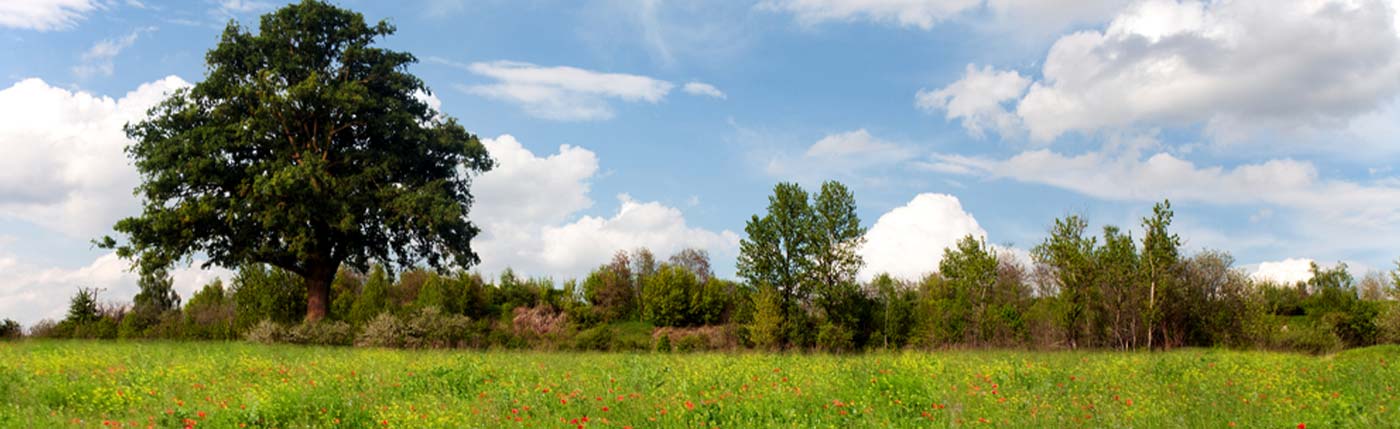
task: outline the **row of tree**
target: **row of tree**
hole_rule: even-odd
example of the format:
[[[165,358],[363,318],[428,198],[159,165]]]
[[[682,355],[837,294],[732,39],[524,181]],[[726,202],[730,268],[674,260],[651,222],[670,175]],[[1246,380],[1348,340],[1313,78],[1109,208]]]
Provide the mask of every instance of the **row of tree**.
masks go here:
[[[330,344],[631,349],[688,341],[689,348],[811,349],[841,351],[876,348],[1003,347],[1135,349],[1192,346],[1264,347],[1324,351],[1400,340],[1400,269],[1387,279],[1371,275],[1358,284],[1342,263],[1330,269],[1312,265],[1312,279],[1289,286],[1249,279],[1228,253],[1210,250],[1183,256],[1180,238],[1170,231],[1173,212],[1168,202],[1159,203],[1141,224],[1142,237],[1111,225],[1092,236],[1085,218],[1071,215],[1053,222],[1045,239],[1031,250],[1028,264],[1011,251],[967,235],[945,251],[936,271],[912,282],[881,275],[865,283],[856,279],[863,262],[857,251],[864,235],[851,191],[838,182],[826,182],[815,195],[790,182],[776,186],[765,214],[749,219],[738,259],[739,282],[715,277],[705,250],[687,249],[661,260],[646,248],[619,253],[578,282],[522,277],[509,270],[493,280],[465,270],[410,269],[396,274],[377,264],[364,272],[343,265],[330,288],[328,320],[303,322],[308,288],[301,275],[257,263],[242,266],[226,288],[220,280],[205,286],[182,305],[169,275],[159,271],[140,277],[140,292],[130,305],[100,304],[95,290],[79,290],[64,321],[37,324],[30,333],[37,336],[99,338],[277,339]]]

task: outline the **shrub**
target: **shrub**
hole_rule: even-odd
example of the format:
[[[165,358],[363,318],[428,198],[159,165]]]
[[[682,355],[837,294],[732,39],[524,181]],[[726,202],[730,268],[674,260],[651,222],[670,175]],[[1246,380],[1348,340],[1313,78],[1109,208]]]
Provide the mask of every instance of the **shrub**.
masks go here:
[[[291,343],[312,345],[343,346],[351,345],[355,338],[353,328],[347,323],[339,321],[306,322],[297,325],[286,331],[286,341]]]
[[[1308,324],[1297,324],[1292,326],[1285,325],[1281,330],[1279,340],[1281,346],[1292,350],[1303,351],[1315,354],[1324,354],[1334,352],[1341,349],[1343,345],[1342,340],[1326,327]]]
[[[274,344],[287,342],[288,338],[288,330],[281,325],[268,319],[264,319],[251,327],[244,335],[246,341],[263,344]]]
[[[385,312],[371,319],[360,333],[355,338],[354,345],[365,347],[402,347],[404,343],[404,336],[407,330],[397,317]]]
[[[833,352],[843,352],[850,351],[853,347],[853,334],[850,330],[836,323],[827,322],[822,324],[819,329],[817,336],[817,345],[822,351]]]
[[[695,352],[708,350],[708,346],[706,338],[702,335],[698,334],[689,334],[680,338],[680,340],[675,343],[674,349],[679,352]]]
[[[663,337],[677,351],[728,350],[736,349],[740,344],[739,326],[704,326],[691,328],[678,328],[666,327],[658,328],[653,332],[654,342],[660,342]]]
[[[672,345],[669,336],[665,335],[662,335],[657,338],[654,348],[654,351],[661,353],[670,353],[672,350]]]
[[[583,350],[606,351],[612,349],[614,332],[608,325],[601,325],[592,328],[586,329],[577,333],[574,337],[574,348],[578,350]]]
[[[17,339],[23,336],[23,332],[19,323],[10,319],[4,319],[4,321],[0,323],[0,339]]]
[[[526,337],[541,337],[552,336],[561,330],[567,318],[565,314],[556,310],[552,306],[542,305],[531,307],[516,307],[513,311],[512,326],[517,334]]]
[[[404,324],[404,346],[411,348],[439,348],[456,347],[465,344],[473,337],[472,332],[473,325],[468,317],[460,315],[445,315],[436,307],[430,306],[422,309]]]
[[[1392,302],[1385,304],[1385,308],[1379,312],[1375,319],[1374,325],[1379,330],[1377,340],[1379,343],[1400,344],[1400,303]]]
[[[33,325],[29,329],[29,336],[36,338],[56,338],[60,337],[58,330],[57,322],[51,319],[43,319]]]

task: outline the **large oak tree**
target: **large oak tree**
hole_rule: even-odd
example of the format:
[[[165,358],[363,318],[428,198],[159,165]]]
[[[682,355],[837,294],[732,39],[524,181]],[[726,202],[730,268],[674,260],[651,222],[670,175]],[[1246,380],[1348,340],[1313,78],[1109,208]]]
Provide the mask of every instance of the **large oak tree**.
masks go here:
[[[209,258],[206,264],[233,268],[248,263],[271,264],[304,277],[307,288],[306,320],[318,320],[326,316],[330,283],[343,263],[362,270],[375,263],[471,266],[479,261],[469,242],[480,230],[466,218],[473,198],[469,190],[471,175],[493,167],[484,146],[453,119],[439,115],[424,101],[428,88],[406,68],[417,60],[411,54],[375,47],[375,43],[396,30],[386,22],[368,25],[362,15],[318,1],[308,0],[263,16],[257,34],[230,22],[217,46],[207,54],[207,79],[175,94],[151,110],[148,118],[125,128],[134,143],[126,149],[143,178],[135,192],[143,199],[143,213],[117,222],[115,230],[127,237],[125,245],[104,237],[103,244],[138,262],[143,272],[163,268],[201,253]]]

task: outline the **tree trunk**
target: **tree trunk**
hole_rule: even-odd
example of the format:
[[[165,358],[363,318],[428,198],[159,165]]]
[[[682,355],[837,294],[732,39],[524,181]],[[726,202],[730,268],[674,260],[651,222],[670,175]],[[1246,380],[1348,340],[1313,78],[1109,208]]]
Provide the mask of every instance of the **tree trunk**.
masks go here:
[[[310,322],[318,322],[328,315],[330,286],[334,279],[339,264],[325,263],[315,263],[308,266],[305,280],[307,291],[307,309],[305,321]]]

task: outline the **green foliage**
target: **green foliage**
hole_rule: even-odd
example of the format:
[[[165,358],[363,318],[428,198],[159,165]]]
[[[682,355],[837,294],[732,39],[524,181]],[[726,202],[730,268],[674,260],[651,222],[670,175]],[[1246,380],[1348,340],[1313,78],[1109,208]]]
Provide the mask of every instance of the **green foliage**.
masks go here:
[[[625,252],[620,251],[614,257],[613,261],[594,270],[583,282],[583,294],[594,310],[599,320],[605,323],[634,316],[638,304],[637,291],[641,289],[635,284],[628,257]]]
[[[783,319],[781,340],[800,346],[810,345],[816,339],[813,330],[814,315],[808,314],[805,309],[815,294],[815,305],[822,313],[815,317],[851,327],[865,323],[870,315],[870,302],[859,293],[855,275],[864,263],[857,250],[863,242],[865,232],[857,215],[853,194],[840,182],[828,181],[823,184],[819,193],[809,200],[809,194],[795,183],[779,183],[774,187],[765,216],[754,215],[746,225],[747,237],[741,241],[737,267],[738,275],[757,288],[770,288],[778,293]]]
[[[0,322],[0,339],[7,340],[17,339],[23,337],[23,331],[21,325],[16,321],[8,318]]]
[[[780,348],[784,341],[784,309],[780,292],[771,287],[761,288],[754,298],[755,306],[753,320],[750,326],[750,339],[755,346],[764,349],[773,349]]]
[[[360,325],[368,322],[388,310],[388,306],[390,281],[384,267],[376,265],[371,269],[369,276],[361,290],[360,296],[356,298],[350,311],[348,320],[355,325]]]
[[[755,215],[747,222],[745,229],[747,237],[741,241],[737,267],[738,275],[754,286],[775,290],[783,308],[795,305],[799,301],[805,299],[810,289],[810,280],[806,277],[811,264],[811,213],[807,192],[795,183],[779,183],[770,197],[767,214],[762,217]]]
[[[301,277],[284,269],[257,264],[251,264],[240,267],[232,282],[231,296],[235,306],[235,330],[242,331],[262,320],[268,320],[285,325],[290,325],[302,320],[306,310],[306,285]]]
[[[1315,263],[1311,263],[1310,269],[1313,275],[1307,282],[1307,288],[1310,294],[1303,302],[1302,306],[1309,317],[1330,329],[1347,346],[1355,347],[1375,344],[1379,332],[1375,324],[1375,320],[1380,311],[1374,303],[1360,300],[1354,280],[1347,270],[1346,264],[1340,263],[1330,269],[1322,269]]]
[[[666,265],[647,279],[643,291],[644,320],[658,326],[689,326],[698,324],[692,306],[692,297],[702,294],[703,289],[695,275],[690,271],[678,266]]]
[[[330,316],[333,320],[350,321],[352,312],[357,299],[362,292],[367,278],[365,274],[347,266],[342,265],[339,270],[331,286],[331,292],[332,300]]]
[[[819,350],[838,353],[850,351],[854,349],[855,345],[852,331],[844,326],[837,323],[827,322],[820,325],[816,338],[816,344]]]
[[[1056,220],[1050,230],[1050,237],[1032,250],[1035,261],[1050,270],[1054,285],[1057,289],[1056,321],[1069,347],[1076,348],[1089,332],[1091,321],[1096,317],[1094,305],[1097,300],[1097,294],[1094,288],[1096,271],[1094,259],[1095,237],[1085,235],[1087,221],[1078,215]]]
[[[200,339],[232,339],[238,335],[234,325],[236,305],[232,298],[224,288],[221,280],[216,279],[194,294],[184,308],[184,335],[189,338]]]
[[[127,150],[143,180],[136,190],[143,202],[142,214],[119,221],[114,228],[129,241],[120,247],[109,237],[101,243],[127,258],[136,258],[147,270],[166,267],[196,252],[208,256],[209,264],[235,268],[252,263],[270,264],[307,278],[307,319],[320,319],[328,311],[330,284],[342,262],[363,270],[374,260],[408,266],[420,261],[437,268],[449,262],[466,268],[479,260],[468,243],[480,230],[467,219],[471,201],[469,173],[489,170],[493,165],[483,145],[460,125],[430,108],[418,95],[429,91],[420,79],[406,72],[413,55],[374,46],[396,30],[389,23],[367,24],[362,15],[319,1],[307,0],[263,16],[256,35],[231,22],[207,57],[206,80],[177,92],[151,110],[149,117],[125,128],[133,143]]]
[[[945,249],[939,268],[943,281],[945,305],[959,312],[958,331],[948,333],[949,339],[960,341],[967,338],[974,345],[990,339],[992,319],[989,314],[989,309],[996,304],[994,290],[997,279],[998,260],[993,249],[972,235],[967,235],[958,241],[955,248]],[[962,332],[964,324],[971,328],[971,332]]]
[[[1168,231],[1174,213],[1168,200],[1153,206],[1153,215],[1142,220],[1145,232],[1142,241],[1142,276],[1148,287],[1145,316],[1145,324],[1148,328],[1148,348],[1154,347],[1159,334],[1163,345],[1182,341],[1184,336],[1184,319],[1190,310],[1181,305],[1190,302],[1184,295],[1184,289],[1176,282],[1179,259],[1180,238]]]

